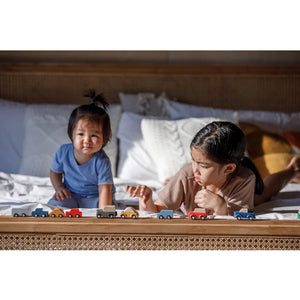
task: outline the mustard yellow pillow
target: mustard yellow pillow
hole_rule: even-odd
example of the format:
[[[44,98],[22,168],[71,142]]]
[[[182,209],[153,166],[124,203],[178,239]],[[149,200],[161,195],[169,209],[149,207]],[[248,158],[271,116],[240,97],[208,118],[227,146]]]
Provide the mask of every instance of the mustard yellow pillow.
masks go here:
[[[240,127],[244,132],[246,137],[247,145],[247,151],[249,156],[253,161],[261,175],[263,179],[270,174],[280,171],[286,167],[290,161],[292,157],[292,150],[291,146],[287,140],[283,137],[277,134],[271,133],[267,131],[261,129],[257,126],[252,124],[246,123],[240,123]]]

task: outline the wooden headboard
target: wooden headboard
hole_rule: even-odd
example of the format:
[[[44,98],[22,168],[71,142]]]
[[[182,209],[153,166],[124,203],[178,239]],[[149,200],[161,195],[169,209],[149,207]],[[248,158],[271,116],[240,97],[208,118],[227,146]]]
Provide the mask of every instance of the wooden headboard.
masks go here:
[[[148,92],[158,94],[165,92],[170,99],[176,99],[180,102],[199,105],[233,109],[270,110],[287,112],[300,111],[300,66],[280,66],[214,65],[184,65],[178,64],[170,65],[148,64],[109,64],[87,63],[0,63],[0,98],[30,103],[84,103],[83,92],[89,88],[95,88],[98,93],[102,92],[111,103],[119,102],[118,97],[119,92],[131,93]]]

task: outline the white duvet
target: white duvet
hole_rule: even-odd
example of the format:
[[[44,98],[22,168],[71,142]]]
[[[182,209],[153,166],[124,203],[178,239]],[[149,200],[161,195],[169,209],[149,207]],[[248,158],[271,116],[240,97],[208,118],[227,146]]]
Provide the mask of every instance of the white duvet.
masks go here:
[[[49,177],[39,177],[4,173],[0,171],[0,215],[11,215],[11,211],[13,207],[25,207],[33,210],[38,207],[40,207],[50,212],[54,207],[47,204],[54,192]],[[297,213],[300,208],[300,184],[288,184],[279,194],[270,201],[255,208],[256,215],[257,219],[278,219],[293,220],[297,219]],[[115,177],[114,181],[116,188],[116,195],[115,195],[118,211],[120,211],[127,205],[138,205],[138,199],[129,197],[125,191],[126,184],[133,185],[137,183],[126,181]],[[161,183],[153,181],[144,182],[154,190],[154,198],[157,198],[157,193],[161,187]],[[96,209],[81,209],[84,216],[96,216]],[[155,214],[144,212],[139,212],[141,217],[155,217]],[[174,217],[186,217],[179,213],[175,213]],[[223,217],[215,216],[214,218],[225,218]]]

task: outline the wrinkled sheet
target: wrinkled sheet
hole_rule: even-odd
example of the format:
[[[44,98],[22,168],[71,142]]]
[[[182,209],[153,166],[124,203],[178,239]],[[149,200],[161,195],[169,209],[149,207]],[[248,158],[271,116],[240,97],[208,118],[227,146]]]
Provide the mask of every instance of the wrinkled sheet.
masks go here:
[[[11,215],[12,208],[29,208],[33,210],[39,207],[49,212],[53,210],[55,207],[47,204],[55,192],[48,177],[40,177],[30,176],[0,172],[0,215]],[[300,184],[294,184],[290,183],[275,197],[270,201],[257,206],[255,209],[257,219],[297,220],[297,213],[300,208]],[[115,178],[114,181],[116,188],[116,192],[115,196],[118,215],[127,206],[131,206],[138,205],[138,198],[129,197],[125,190],[126,185],[135,185],[138,183]],[[145,184],[152,188],[154,192],[154,199],[156,199],[158,191],[163,187],[159,181],[146,181],[139,184]],[[83,216],[96,216],[96,209],[82,209]],[[156,217],[156,213],[144,212],[139,211],[140,217]],[[220,219],[229,219],[234,217],[216,216],[210,216],[210,218]],[[175,218],[187,217],[177,211],[174,215]],[[70,209],[65,208],[65,211]]]

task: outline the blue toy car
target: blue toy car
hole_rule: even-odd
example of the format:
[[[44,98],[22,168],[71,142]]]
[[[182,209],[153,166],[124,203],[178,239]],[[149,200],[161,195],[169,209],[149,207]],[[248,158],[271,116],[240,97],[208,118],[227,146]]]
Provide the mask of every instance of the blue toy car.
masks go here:
[[[241,211],[235,211],[234,213],[234,217],[238,220],[246,219],[250,220],[254,220],[255,218],[255,212],[249,212],[248,209],[244,208],[243,208],[241,209],[239,210]]]
[[[158,213],[157,214],[157,218],[162,219],[166,218],[168,219],[172,219],[173,217],[173,210],[162,210]]]
[[[43,211],[43,209],[41,208],[36,208],[33,212],[32,210],[31,216],[34,217],[48,217],[49,213],[48,215],[48,211]]]

